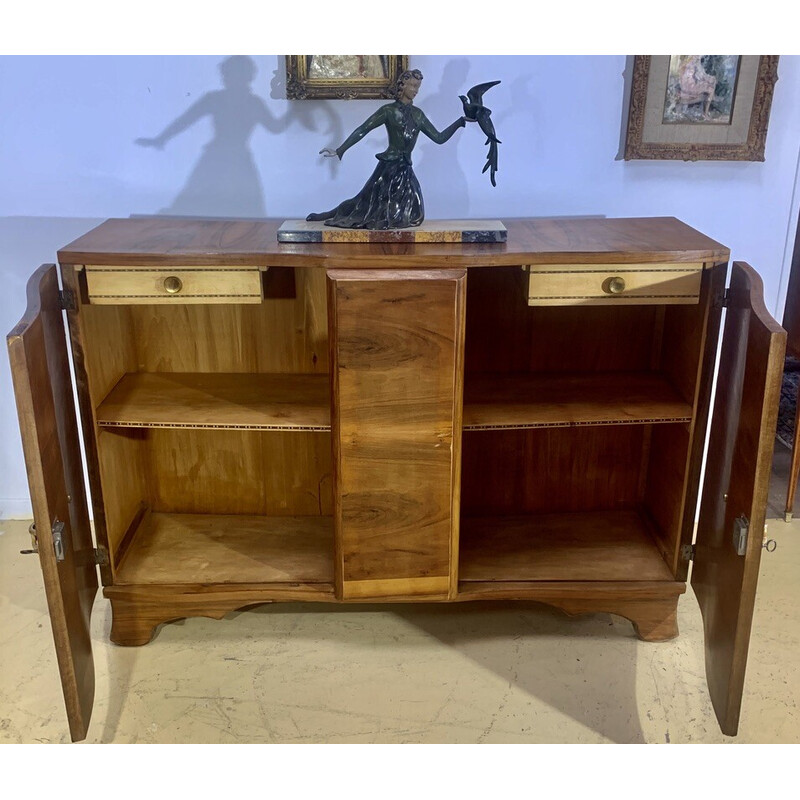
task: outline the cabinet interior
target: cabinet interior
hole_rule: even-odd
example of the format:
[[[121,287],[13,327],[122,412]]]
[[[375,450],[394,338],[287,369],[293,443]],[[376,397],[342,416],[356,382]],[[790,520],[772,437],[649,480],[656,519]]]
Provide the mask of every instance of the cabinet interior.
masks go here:
[[[526,276],[518,269],[471,270],[467,291],[459,581],[589,581],[674,580],[679,554],[704,335],[705,301],[693,305],[531,306],[519,301],[526,293]]]
[[[115,584],[281,583],[323,587],[329,595],[334,582],[333,468],[326,279],[324,269],[297,269],[293,295],[256,304],[82,305],[80,315],[83,356],[94,422],[102,503],[94,511],[104,515]],[[458,573],[464,589],[473,582],[674,580],[677,571],[708,304],[540,307],[527,305],[525,272],[511,268],[470,269],[467,284]]]
[[[84,362],[95,425],[102,504],[115,583],[205,583],[292,582],[333,585],[332,466],[326,284],[324,269],[297,270],[293,296],[250,304],[82,305],[80,317]]]

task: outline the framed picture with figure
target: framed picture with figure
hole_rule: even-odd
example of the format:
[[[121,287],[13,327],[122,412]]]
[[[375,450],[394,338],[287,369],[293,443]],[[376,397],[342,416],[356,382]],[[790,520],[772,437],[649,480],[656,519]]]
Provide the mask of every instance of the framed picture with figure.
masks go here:
[[[720,55],[662,55],[658,56],[634,56],[629,111],[624,156],[626,160],[641,159],[724,160],[763,161],[773,89],[777,76],[778,56]]]
[[[389,98],[391,88],[402,71],[408,68],[408,56],[398,55],[290,55],[286,57],[287,79],[287,98],[292,99],[364,99]]]

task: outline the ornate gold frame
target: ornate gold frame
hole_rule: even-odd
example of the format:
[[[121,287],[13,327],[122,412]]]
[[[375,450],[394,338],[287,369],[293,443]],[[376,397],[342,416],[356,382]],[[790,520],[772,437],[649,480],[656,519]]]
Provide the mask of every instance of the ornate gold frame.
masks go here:
[[[656,141],[658,128],[666,123],[652,122],[652,114],[648,114],[648,96],[653,97],[652,82],[666,80],[663,70],[652,70],[652,59],[667,57],[634,56],[632,83],[624,159],[672,159],[689,161],[704,160],[725,160],[764,161],[764,155],[768,123],[774,85],[777,79],[778,56],[742,56],[741,59],[757,59],[754,89],[744,97],[737,86],[735,104],[745,104],[743,113],[749,113],[749,123],[740,141],[715,142],[710,140],[715,133],[709,128],[698,132],[699,125],[691,126],[694,139],[706,137],[707,141],[668,142]]]
[[[408,68],[408,55],[387,55],[387,78],[381,80],[356,78],[326,79],[315,79],[308,76],[309,55],[286,55],[287,81],[287,99],[362,99],[391,98],[390,89],[400,74]]]

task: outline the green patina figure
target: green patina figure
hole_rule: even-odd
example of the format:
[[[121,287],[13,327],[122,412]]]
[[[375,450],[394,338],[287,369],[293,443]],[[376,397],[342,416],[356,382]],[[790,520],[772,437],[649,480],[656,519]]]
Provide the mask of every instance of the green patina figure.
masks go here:
[[[377,230],[412,227],[420,224],[424,218],[424,205],[421,189],[412,167],[411,155],[420,131],[438,144],[446,143],[459,128],[463,128],[470,119],[462,116],[442,131],[438,131],[419,108],[413,105],[424,75],[418,70],[407,70],[400,75],[394,87],[395,101],[381,107],[349,136],[336,150],[325,148],[319,152],[326,157],[342,157],[345,152],[372,130],[384,125],[388,133],[389,145],[385,151],[376,155],[378,166],[360,192],[354,197],[344,201],[330,211],[308,215],[308,221],[324,221],[326,225],[344,228],[363,228]]]

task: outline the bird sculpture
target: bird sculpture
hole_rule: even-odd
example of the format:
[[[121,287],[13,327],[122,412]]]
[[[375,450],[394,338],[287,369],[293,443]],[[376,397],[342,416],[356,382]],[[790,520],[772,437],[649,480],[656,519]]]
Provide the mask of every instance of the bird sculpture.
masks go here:
[[[502,82],[498,80],[475,85],[469,90],[466,96],[460,95],[466,119],[477,121],[482,131],[486,134],[489,150],[486,164],[481,172],[485,172],[490,168],[490,178],[492,185],[496,186],[495,174],[497,170],[498,158],[498,144],[502,143],[496,136],[494,126],[491,120],[491,110],[483,104],[483,95],[490,88]]]

